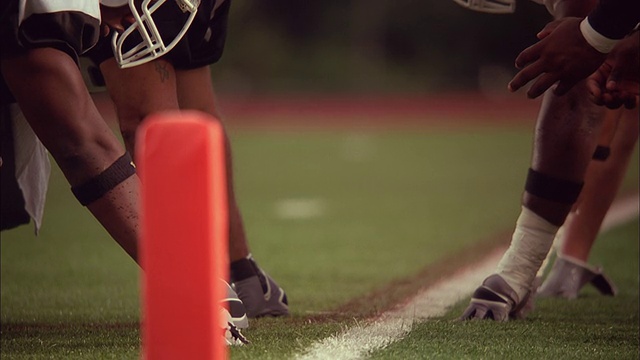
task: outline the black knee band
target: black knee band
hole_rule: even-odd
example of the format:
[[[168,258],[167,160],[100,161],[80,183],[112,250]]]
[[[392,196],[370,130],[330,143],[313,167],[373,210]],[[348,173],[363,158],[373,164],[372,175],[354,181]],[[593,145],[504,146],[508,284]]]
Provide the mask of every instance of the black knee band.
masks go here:
[[[584,184],[555,178],[531,169],[529,169],[525,187],[525,190],[529,193],[544,199],[562,203],[570,204],[574,203],[577,199]]]
[[[88,205],[100,198],[115,187],[136,173],[135,166],[129,153],[127,152],[122,156],[100,174],[80,185],[71,188],[72,192],[82,205]]]
[[[610,147],[606,146],[602,146],[598,145],[596,148],[592,157],[592,159],[600,161],[605,161],[610,155],[611,150]]]

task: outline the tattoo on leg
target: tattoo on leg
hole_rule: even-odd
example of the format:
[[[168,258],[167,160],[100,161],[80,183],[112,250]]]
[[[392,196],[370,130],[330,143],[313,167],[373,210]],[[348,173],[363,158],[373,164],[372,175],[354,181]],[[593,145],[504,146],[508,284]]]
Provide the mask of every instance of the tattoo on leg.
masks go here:
[[[169,72],[167,68],[167,64],[165,63],[156,61],[155,64],[155,68],[158,73],[160,77],[161,82],[165,82],[169,77]]]

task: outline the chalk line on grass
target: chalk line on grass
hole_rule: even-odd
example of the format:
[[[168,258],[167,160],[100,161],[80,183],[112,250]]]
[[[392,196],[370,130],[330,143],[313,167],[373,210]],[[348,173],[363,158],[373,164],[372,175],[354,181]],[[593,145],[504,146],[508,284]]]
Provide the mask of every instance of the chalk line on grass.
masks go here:
[[[298,355],[295,359],[332,359],[337,360],[358,359],[373,351],[384,347],[403,338],[411,330],[413,323],[427,319],[444,315],[449,308],[470,295],[486,276],[492,272],[506,249],[500,247],[483,260],[473,266],[462,270],[424,290],[412,298],[405,304],[384,313],[377,319],[355,326],[341,333],[314,343],[305,353]],[[608,213],[603,222],[601,231],[605,231],[638,217],[639,211],[639,198],[637,194],[615,202]]]

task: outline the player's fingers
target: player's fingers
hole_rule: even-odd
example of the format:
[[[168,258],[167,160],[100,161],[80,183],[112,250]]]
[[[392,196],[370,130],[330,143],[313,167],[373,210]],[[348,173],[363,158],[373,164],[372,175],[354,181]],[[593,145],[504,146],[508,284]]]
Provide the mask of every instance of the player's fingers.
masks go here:
[[[614,91],[618,90],[618,86],[617,81],[608,79],[606,82],[605,88],[610,91]]]
[[[505,313],[499,312],[495,312],[495,310],[492,314],[492,317],[494,321],[501,322],[506,322],[509,320],[509,316],[508,313],[504,312]]]
[[[558,81],[557,75],[553,73],[545,73],[538,78],[530,88],[528,92],[527,91],[527,96],[532,99],[537,97],[541,95],[555,83]]]
[[[610,66],[610,71],[609,75],[607,79],[607,83],[612,82],[618,82],[621,78],[621,68],[616,66]],[[603,65],[605,66],[609,65],[607,64],[608,65]]]
[[[472,319],[475,315],[475,308],[469,307],[468,307],[460,317],[459,320],[463,321]]]
[[[617,109],[621,107],[624,103],[624,101],[619,95],[615,95],[610,93],[604,93],[603,98],[604,106],[610,109]]]
[[[608,88],[607,84],[609,79],[610,79],[612,68],[611,64],[609,62],[605,61],[600,66],[589,78],[593,78],[598,81],[598,83],[604,88]],[[611,79],[615,81],[615,76],[614,79]]]
[[[129,14],[129,15],[124,16],[122,22],[127,27],[135,23],[135,18],[133,17],[134,16]]]
[[[526,65],[538,60],[542,49],[544,44],[542,42],[538,42],[519,53],[515,60],[515,67],[522,70]]]
[[[587,79],[585,83],[587,88],[587,90],[591,100],[595,102],[594,99],[599,99],[602,95],[602,91],[599,80],[598,79],[598,74],[595,73]]]
[[[541,74],[544,73],[544,68],[541,62],[537,61],[527,66],[517,73],[509,83],[507,88],[514,93],[516,91]]]
[[[476,312],[474,318],[477,319],[486,319],[487,317],[487,308],[485,307],[479,306],[476,308]]]
[[[101,36],[104,37],[108,36],[110,32],[110,29],[108,25],[101,25]]]
[[[590,86],[588,89],[588,97],[591,102],[595,104],[600,106],[604,105],[604,103],[602,97],[602,93],[599,88],[597,89],[592,89]]]
[[[606,77],[607,75],[600,69],[597,70],[597,71],[592,74],[587,78],[587,82],[590,82],[597,85],[600,88],[605,88],[606,81]]]
[[[554,31],[558,26],[561,22],[561,20],[556,20],[547,24],[541,31],[536,34],[537,38],[541,40],[542,39],[546,37]]]

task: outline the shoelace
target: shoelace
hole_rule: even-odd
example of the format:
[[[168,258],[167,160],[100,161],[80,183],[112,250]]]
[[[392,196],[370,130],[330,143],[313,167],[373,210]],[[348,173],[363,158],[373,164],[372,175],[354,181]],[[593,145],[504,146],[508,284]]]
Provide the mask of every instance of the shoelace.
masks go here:
[[[229,328],[228,330],[230,333],[234,342],[244,344],[248,344],[250,343],[246,337],[245,337],[235,325],[229,322],[228,324]]]

